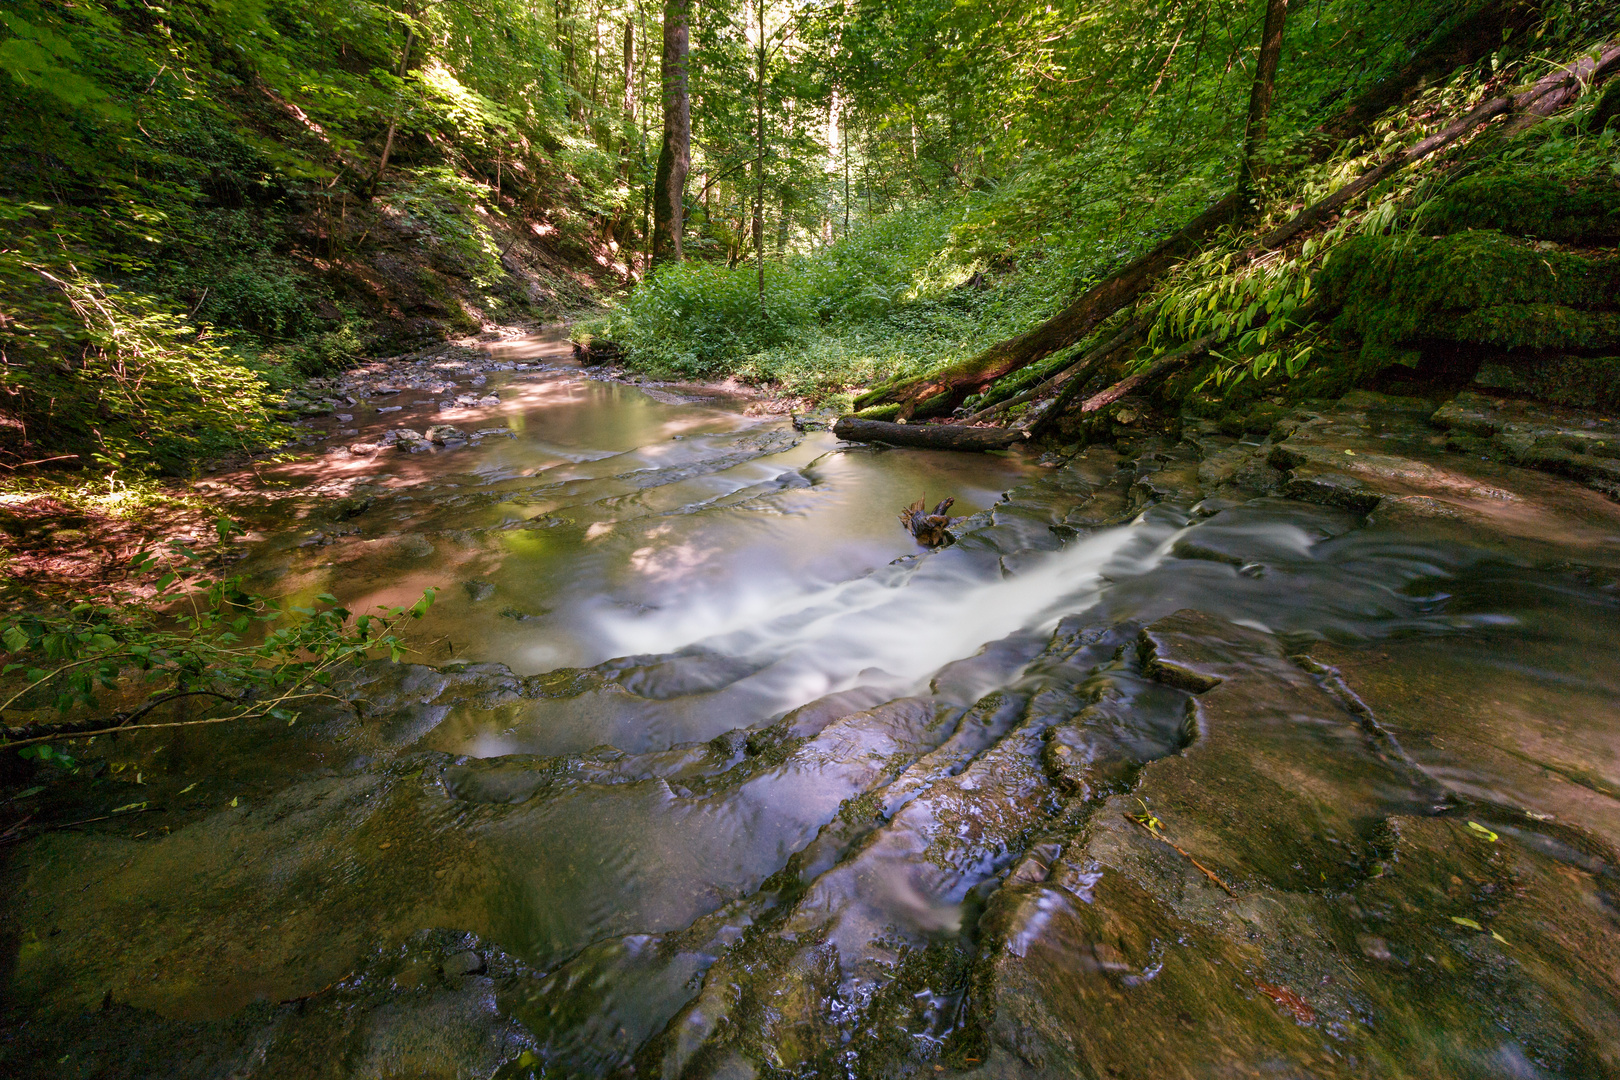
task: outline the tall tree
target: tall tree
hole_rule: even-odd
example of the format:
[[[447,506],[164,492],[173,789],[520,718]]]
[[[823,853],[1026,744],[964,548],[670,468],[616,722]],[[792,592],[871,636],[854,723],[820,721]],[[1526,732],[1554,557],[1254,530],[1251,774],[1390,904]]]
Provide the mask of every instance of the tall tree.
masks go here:
[[[755,193],[753,215],[753,235],[757,264],[757,283],[759,303],[763,311],[765,300],[764,242],[764,206],[766,146],[765,105],[767,69],[766,14],[766,0],[756,0],[755,9],[757,24],[755,98],[755,115],[756,157],[754,165],[755,177]]]
[[[687,175],[690,165],[690,99],[688,71],[690,0],[665,0],[663,12],[663,45],[661,65],[663,115],[663,138],[655,178],[652,260],[654,265],[683,259],[684,199]]]
[[[1266,166],[1262,158],[1274,90],[1276,73],[1281,53],[1288,0],[1268,0],[1255,78],[1252,84],[1246,124],[1240,179],[1240,185],[1248,186],[1265,174]]]
[[[623,190],[623,202],[613,219],[613,235],[622,245],[627,243],[632,230],[631,222],[633,215],[631,180],[632,160],[636,131],[636,109],[634,61],[634,25],[632,16],[627,10],[622,22],[622,80],[619,159],[620,157],[620,184]]]

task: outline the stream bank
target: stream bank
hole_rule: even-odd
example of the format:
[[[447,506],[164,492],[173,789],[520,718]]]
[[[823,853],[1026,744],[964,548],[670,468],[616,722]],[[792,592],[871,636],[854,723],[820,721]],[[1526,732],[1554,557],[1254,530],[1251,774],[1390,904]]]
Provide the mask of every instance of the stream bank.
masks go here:
[[[344,684],[341,706],[222,732],[125,736],[81,749],[107,766],[99,785],[38,796],[105,810],[141,800],[160,810],[39,835],[12,847],[4,872],[5,1064],[59,1076],[1087,1075],[1600,1076],[1620,1074],[1615,881],[1620,763],[1615,753],[1620,508],[1604,493],[1608,440],[1599,418],[1457,395],[1446,401],[1361,394],[1277,416],[1263,431],[1125,429],[1113,445],[1001,458],[859,448],[695,394],[590,381],[558,357],[510,358],[512,368],[428,377],[308,425],[318,455],[267,471],[243,571],[292,594],[330,589],[357,606],[444,585],[424,633],[430,663],[366,666]],[[971,511],[948,549],[920,554],[891,518],[923,488]],[[378,449],[386,432],[440,423],[485,436]]]

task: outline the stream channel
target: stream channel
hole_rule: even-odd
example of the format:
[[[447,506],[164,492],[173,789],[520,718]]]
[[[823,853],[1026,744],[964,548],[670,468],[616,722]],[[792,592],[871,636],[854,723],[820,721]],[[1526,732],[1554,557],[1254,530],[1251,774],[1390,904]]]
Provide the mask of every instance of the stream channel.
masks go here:
[[[1304,437],[1193,437],[1051,459],[855,447],[699,388],[633,386],[588,376],[548,337],[497,347],[485,361],[418,368],[416,384],[309,425],[317,456],[261,471],[282,493],[246,514],[249,585],[295,599],[329,591],[358,612],[441,589],[405,664],[370,663],[297,721],[125,737],[84,749],[120,780],[107,802],[146,800],[161,811],[41,835],[13,849],[3,872],[6,1075],[107,1077],[1424,1076],[1620,1076],[1620,914],[1615,897],[1620,785],[1620,512],[1575,482],[1447,453],[1422,407],[1371,396],[1306,424],[1402,463],[1402,490],[1369,508],[1290,499],[1274,448]],[[898,526],[896,511],[922,496],[956,498],[955,544],[926,553]],[[385,431],[449,422],[473,437],[411,451],[381,445]],[[441,411],[437,401],[475,375],[500,401]]]

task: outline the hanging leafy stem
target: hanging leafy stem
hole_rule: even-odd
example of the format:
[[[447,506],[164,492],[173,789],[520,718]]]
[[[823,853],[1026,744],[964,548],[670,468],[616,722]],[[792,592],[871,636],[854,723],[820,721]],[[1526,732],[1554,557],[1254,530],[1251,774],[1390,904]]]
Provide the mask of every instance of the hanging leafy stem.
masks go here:
[[[403,623],[423,617],[438,591],[431,587],[411,606],[379,607],[376,614],[355,615],[327,593],[315,597],[314,606],[280,606],[272,599],[243,590],[241,576],[198,577],[209,554],[172,541],[166,558],[152,551],[136,555],[129,568],[136,573],[162,569],[150,601],[140,604],[83,601],[56,613],[20,613],[0,620],[0,640],[7,659],[0,676],[20,674],[25,684],[0,702],[0,717],[26,700],[48,699],[58,711],[92,710],[92,718],[59,723],[36,723],[0,732],[0,750],[15,749],[40,759],[69,758],[49,747],[52,742],[112,732],[201,725],[269,718],[295,723],[302,708],[313,700],[335,698],[330,688],[343,665],[381,652],[397,663],[410,650],[398,632]],[[150,689],[133,708],[109,714],[99,712],[99,692],[121,690],[134,678],[144,679]],[[201,715],[165,720],[163,708],[186,698],[206,702]],[[221,516],[215,524],[221,548],[242,531],[232,520]]]

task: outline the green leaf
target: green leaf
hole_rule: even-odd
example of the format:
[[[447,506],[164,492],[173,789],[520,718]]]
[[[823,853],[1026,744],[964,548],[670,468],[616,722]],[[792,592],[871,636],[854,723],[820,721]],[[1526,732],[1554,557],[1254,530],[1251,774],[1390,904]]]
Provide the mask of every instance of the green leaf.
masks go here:
[[[1470,929],[1483,932],[1485,928],[1476,921],[1468,918],[1453,916],[1449,918],[1453,923]]]
[[[8,651],[14,653],[20,652],[29,644],[29,635],[19,627],[11,626],[6,629],[0,637]]]
[[[1482,825],[1473,821],[1468,821],[1468,828],[1477,835],[1486,840],[1493,843],[1498,841],[1499,837],[1497,833]]]

